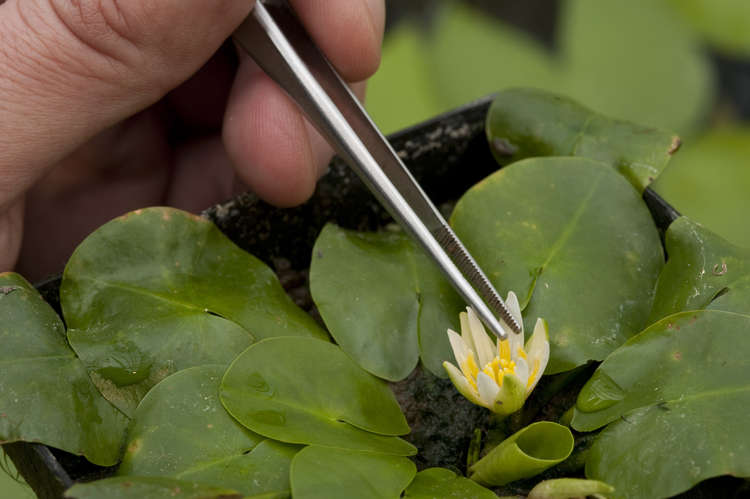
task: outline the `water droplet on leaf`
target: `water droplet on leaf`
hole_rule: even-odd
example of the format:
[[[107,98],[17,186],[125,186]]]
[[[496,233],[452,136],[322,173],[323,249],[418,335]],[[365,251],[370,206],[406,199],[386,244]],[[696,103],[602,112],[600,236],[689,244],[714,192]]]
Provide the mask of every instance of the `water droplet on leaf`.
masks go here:
[[[257,421],[261,423],[270,425],[279,426],[285,425],[286,421],[286,417],[283,413],[276,411],[267,410],[265,411],[257,411],[252,413],[251,417]]]
[[[266,381],[260,373],[255,372],[247,377],[247,385],[254,390],[260,392],[268,392],[270,389],[270,387]]]
[[[130,367],[105,367],[98,370],[98,373],[104,378],[112,381],[115,385],[119,387],[131,385],[142,381],[148,377],[150,372],[150,365],[146,366]]]

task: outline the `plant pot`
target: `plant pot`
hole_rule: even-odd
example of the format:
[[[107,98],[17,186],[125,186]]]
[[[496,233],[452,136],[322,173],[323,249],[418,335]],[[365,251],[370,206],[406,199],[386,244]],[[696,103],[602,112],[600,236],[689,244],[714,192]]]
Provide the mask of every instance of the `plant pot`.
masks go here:
[[[324,224],[331,221],[349,229],[372,230],[391,222],[390,218],[362,183],[342,161],[336,158],[330,163],[330,171],[320,182],[312,199],[300,207],[289,209],[274,208],[251,194],[244,194],[208,209],[203,213],[238,245],[276,269],[283,284],[300,306],[314,314],[314,307],[307,292],[306,270],[309,266],[313,244]],[[437,206],[447,211],[459,196],[472,185],[498,168],[486,143],[483,123],[492,98],[485,98],[390,136],[391,143]],[[421,468],[435,466],[463,468],[473,429],[486,412],[463,399],[448,381],[436,378],[417,369],[408,379],[392,385],[413,430],[407,438],[421,449],[416,464]],[[40,498],[59,498],[75,480],[90,480],[111,474],[113,469],[94,466],[84,459],[40,444],[19,442],[3,446],[7,453]],[[679,214],[649,188],[643,196],[658,227],[662,232]],[[57,279],[39,285],[39,289],[48,301],[59,310]],[[446,414],[446,403],[454,404],[455,409]]]

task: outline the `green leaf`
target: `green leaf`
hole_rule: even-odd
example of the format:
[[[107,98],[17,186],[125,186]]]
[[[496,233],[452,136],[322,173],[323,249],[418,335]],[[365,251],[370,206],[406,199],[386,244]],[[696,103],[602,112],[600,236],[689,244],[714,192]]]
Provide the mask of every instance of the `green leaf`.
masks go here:
[[[61,287],[61,305],[69,328],[68,339],[104,396],[128,414],[132,414],[138,402],[153,385],[173,372],[192,366],[214,363],[227,364],[256,338],[284,335],[325,336],[311,318],[293,304],[270,269],[251,255],[238,248],[208,221],[185,212],[169,208],[150,208],[133,212],[107,223],[92,234],[77,248],[66,266]]]
[[[384,133],[389,133],[430,118],[449,107],[439,104],[434,94],[435,92],[428,75],[423,54],[429,49],[417,26],[411,22],[404,22],[390,29],[383,43],[381,63],[377,71],[368,81],[367,90],[366,107],[373,120]]]
[[[230,489],[212,487],[186,481],[160,477],[114,477],[87,483],[79,483],[67,490],[64,497],[70,499],[99,499],[103,498],[112,499],[161,499],[165,497],[180,499],[243,499],[242,495]]]
[[[536,485],[528,494],[527,499],[574,499],[591,496],[600,497],[603,495],[608,495],[614,492],[614,488],[604,482],[593,480],[569,478],[561,478],[557,479],[545,480]]]
[[[653,189],[684,215],[702,224],[734,244],[750,247],[750,228],[745,215],[747,208],[747,194],[750,190],[750,128],[728,128],[709,132],[695,141],[688,141],[653,185]]]
[[[669,132],[645,127],[624,121],[616,120],[597,113],[566,97],[540,90],[519,88],[506,90],[498,94],[491,106],[487,116],[487,135],[496,159],[503,165],[524,158],[538,156],[580,156],[599,160],[609,164],[626,177],[639,191],[643,191],[661,172],[680,143],[679,137]]]
[[[416,366],[419,356],[418,328],[419,300],[412,246],[404,235],[391,233],[377,235],[346,231],[330,224],[325,226],[315,243],[310,270],[311,294],[330,333],[343,350],[364,369],[380,377],[391,380],[404,379]]]
[[[101,396],[89,378],[83,365],[67,344],[63,324],[55,312],[22,276],[12,273],[2,273],[0,277],[0,390],[0,443],[20,441],[39,442],[85,457],[93,463],[104,466],[114,465],[119,459],[121,445],[128,419]]]
[[[702,480],[719,475],[750,476],[750,435],[746,430],[746,413],[750,403],[750,316],[721,311],[707,310],[685,312],[669,316],[654,324],[610,355],[600,366],[579,394],[572,426],[579,431],[591,431],[610,423],[600,434],[590,450],[586,462],[586,476],[610,483],[616,490],[615,497],[643,498],[671,496],[686,490]]]
[[[550,421],[539,421],[523,428],[503,441],[470,467],[471,479],[485,485],[501,486],[522,478],[526,478],[534,476],[566,459],[572,451],[574,446],[574,439],[570,430],[566,427]]]
[[[663,254],[657,231],[645,205],[627,181],[603,163],[583,158],[538,158],[519,161],[495,173],[473,187],[459,200],[452,217],[454,228],[498,290],[504,294],[512,289],[519,297],[524,313],[525,330],[531,331],[538,316],[546,319],[549,325],[551,353],[547,374],[569,370],[592,359],[601,360],[629,337],[642,329],[651,308],[656,277],[663,264]]]
[[[298,453],[293,460],[291,471],[292,494],[295,499],[348,499],[354,497],[361,499],[392,499],[400,497],[402,492],[416,474],[416,466],[407,458],[403,457],[313,446],[309,446]]]
[[[451,351],[446,332],[449,327],[457,329],[458,315],[464,304],[426,254],[416,248],[410,238],[404,234],[395,232],[363,233],[345,230],[330,224],[324,227],[315,244],[310,271],[311,293],[320,313],[333,337],[343,350],[365,369],[379,377],[394,381],[403,379],[414,369],[420,356],[426,367],[435,375],[445,377],[442,361],[451,359]]]
[[[449,2],[437,12],[431,36],[429,49],[422,54],[429,64],[431,82],[434,87],[441,106],[454,107],[507,87],[520,86],[532,86],[551,89],[559,85],[559,78],[555,73],[557,68],[551,55],[537,42],[518,29],[497,20],[463,2]]]
[[[222,406],[219,397],[220,380],[225,370],[224,366],[206,365],[183,370],[168,377],[151,389],[136,409],[128,437],[127,449],[118,471],[118,475],[153,476],[168,477],[208,485],[229,487],[246,495],[270,492],[289,493],[289,468],[293,455],[298,451],[298,447],[271,441],[247,430],[233,419]]]
[[[442,468],[430,468],[419,472],[404,493],[404,498],[423,499],[445,498],[468,499],[496,499],[497,495],[473,481],[457,475],[452,471]]]
[[[285,442],[370,451],[399,455],[412,455],[417,452],[413,446],[394,436],[408,433],[409,427],[393,395],[386,384],[362,370],[334,344],[312,338],[279,337],[263,340],[253,345],[237,357],[227,371],[221,384],[221,400],[231,415],[248,428],[264,436]]]
[[[713,76],[709,61],[693,34],[677,17],[665,2],[649,0],[568,0],[562,4],[558,44],[565,67],[557,87],[584,104],[604,114],[654,127],[673,130],[684,135],[695,130],[706,114],[712,102]]]
[[[750,249],[735,246],[685,216],[673,221],[666,233],[665,240],[666,250],[669,258],[659,277],[651,318],[651,323],[673,313],[689,310],[712,309],[741,313],[750,315]]]
[[[745,0],[670,0],[671,6],[711,45],[728,54],[739,57],[747,57],[750,53],[750,31],[748,27],[750,23],[750,4]]]

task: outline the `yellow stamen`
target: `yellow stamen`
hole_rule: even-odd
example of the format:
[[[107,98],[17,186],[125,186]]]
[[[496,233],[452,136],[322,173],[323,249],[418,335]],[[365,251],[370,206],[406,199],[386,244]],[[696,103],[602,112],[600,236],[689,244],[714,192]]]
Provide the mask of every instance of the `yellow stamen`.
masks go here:
[[[490,364],[486,365],[482,371],[484,373],[488,376],[494,381],[496,382],[496,379],[495,372],[492,368],[491,362]]]
[[[527,389],[533,384],[538,374],[539,369],[540,367],[540,363],[539,359],[535,359],[534,364],[534,366],[528,378],[527,385]]]
[[[527,355],[525,351],[522,347],[519,347],[517,353],[517,355],[525,360],[527,360]]]
[[[465,361],[460,365],[462,371],[465,377],[469,379],[475,379],[478,374],[479,370],[475,360],[473,352],[470,351],[466,357]]]
[[[511,353],[510,349],[509,340],[498,340],[498,349],[499,357],[504,360],[509,361],[511,360]]]
[[[474,354],[470,351],[463,362],[460,362],[460,367],[462,372],[474,390],[478,390],[476,382],[476,376],[478,373],[478,368],[474,359]]]
[[[488,365],[492,370],[494,374],[494,379],[497,380],[497,376],[499,371],[500,371],[499,365],[501,360],[497,357],[495,357]]]

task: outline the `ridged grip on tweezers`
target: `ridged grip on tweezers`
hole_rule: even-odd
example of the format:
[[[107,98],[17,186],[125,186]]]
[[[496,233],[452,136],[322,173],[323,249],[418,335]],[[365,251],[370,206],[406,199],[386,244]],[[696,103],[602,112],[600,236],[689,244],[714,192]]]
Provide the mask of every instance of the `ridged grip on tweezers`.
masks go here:
[[[467,279],[472,283],[491,310],[518,334],[521,330],[520,325],[516,319],[509,311],[504,302],[481,269],[449,226],[445,225],[433,232],[435,237]]]
[[[234,38],[253,58],[259,66],[291,96],[341,157],[350,165],[394,218],[430,255],[462,297],[472,306],[490,331],[502,339],[508,335],[497,319],[498,315],[509,329],[518,333],[521,329],[487,279],[374,124],[351,92],[309,37],[284,0],[257,1],[251,14],[235,32]]]

